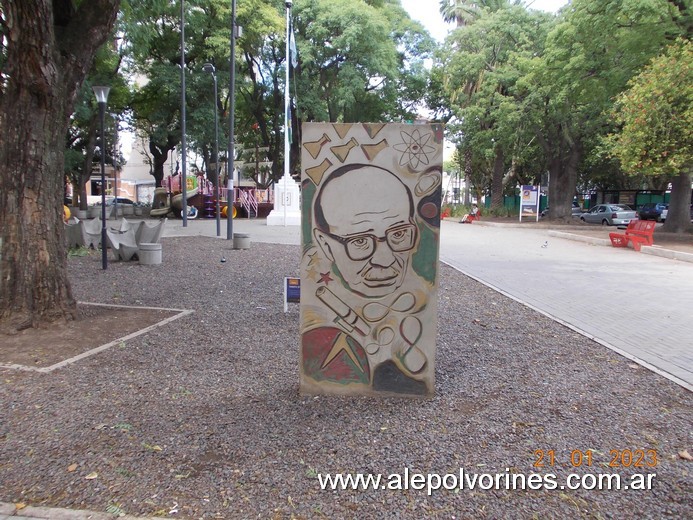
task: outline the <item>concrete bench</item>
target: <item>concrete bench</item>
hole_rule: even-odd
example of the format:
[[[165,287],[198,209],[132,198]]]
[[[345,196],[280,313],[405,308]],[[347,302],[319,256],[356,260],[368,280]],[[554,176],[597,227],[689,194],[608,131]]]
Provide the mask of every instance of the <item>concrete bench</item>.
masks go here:
[[[129,261],[138,254],[138,246],[135,240],[135,233],[132,229],[122,232],[107,229],[106,234],[109,245],[112,249],[114,258],[117,260]]]
[[[155,244],[160,242],[164,227],[167,221],[166,217],[150,227],[146,222],[142,221],[140,226],[136,231],[136,243],[139,244],[146,243]]]

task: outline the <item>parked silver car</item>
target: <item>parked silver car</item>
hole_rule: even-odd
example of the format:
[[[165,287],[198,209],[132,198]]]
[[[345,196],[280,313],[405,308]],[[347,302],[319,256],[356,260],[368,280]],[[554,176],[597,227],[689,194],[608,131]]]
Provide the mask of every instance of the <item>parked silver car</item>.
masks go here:
[[[594,223],[605,225],[628,225],[631,220],[637,219],[637,213],[627,205],[623,204],[600,204],[591,208],[589,212],[580,214],[580,218],[583,222]]]

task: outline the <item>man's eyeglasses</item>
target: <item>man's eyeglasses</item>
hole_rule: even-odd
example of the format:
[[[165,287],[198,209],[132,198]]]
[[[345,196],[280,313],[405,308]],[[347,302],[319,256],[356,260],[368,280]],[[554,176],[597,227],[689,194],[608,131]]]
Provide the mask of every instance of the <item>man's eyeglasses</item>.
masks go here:
[[[351,260],[358,261],[364,260],[370,258],[375,252],[376,242],[386,242],[393,252],[404,252],[412,249],[416,243],[417,233],[417,227],[413,224],[406,224],[393,227],[387,230],[384,237],[378,237],[372,234],[364,233],[347,237],[343,237],[326,232],[326,234],[343,244],[345,248],[347,255]]]

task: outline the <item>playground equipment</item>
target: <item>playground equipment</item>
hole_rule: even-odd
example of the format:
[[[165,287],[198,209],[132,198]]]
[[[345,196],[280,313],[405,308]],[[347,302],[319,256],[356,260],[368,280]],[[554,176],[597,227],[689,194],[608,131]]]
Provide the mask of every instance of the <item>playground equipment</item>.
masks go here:
[[[226,187],[219,190],[220,213],[225,219],[229,210],[227,206],[231,206],[232,219],[241,216],[250,218],[265,217],[273,207],[274,194],[272,189],[259,189],[252,187],[243,186],[234,188],[229,197],[229,192]],[[188,210],[188,218],[216,218],[216,192],[214,184],[207,180],[202,176],[186,178],[186,206]],[[183,202],[180,175],[165,177],[161,187],[155,188],[150,216],[160,218],[173,214],[177,217],[181,217]]]
[[[170,196],[166,188],[160,187],[155,188],[150,216],[155,217],[164,217],[171,212],[171,205]]]
[[[165,187],[159,187],[155,189],[150,216],[155,217],[166,217],[170,212],[178,217],[182,217],[183,203],[183,195],[181,185],[181,176],[177,175],[167,177],[164,183]],[[193,219],[197,217],[198,213],[197,207],[192,203],[192,199],[197,195],[200,190],[200,184],[204,184],[208,190],[208,181],[194,177],[188,177],[186,180],[186,197],[187,217]]]
[[[222,207],[221,211],[221,215],[224,219],[228,217],[228,206],[226,205]],[[234,207],[232,207],[232,218],[236,218],[237,216],[237,209],[234,205]]]

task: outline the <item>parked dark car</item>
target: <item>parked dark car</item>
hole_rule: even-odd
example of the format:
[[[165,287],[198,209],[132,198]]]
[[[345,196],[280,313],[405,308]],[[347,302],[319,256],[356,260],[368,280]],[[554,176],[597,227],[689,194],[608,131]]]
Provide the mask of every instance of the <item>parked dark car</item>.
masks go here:
[[[658,221],[662,220],[662,213],[664,210],[668,210],[668,203],[645,203],[640,209],[638,213],[640,220],[653,220]]]

